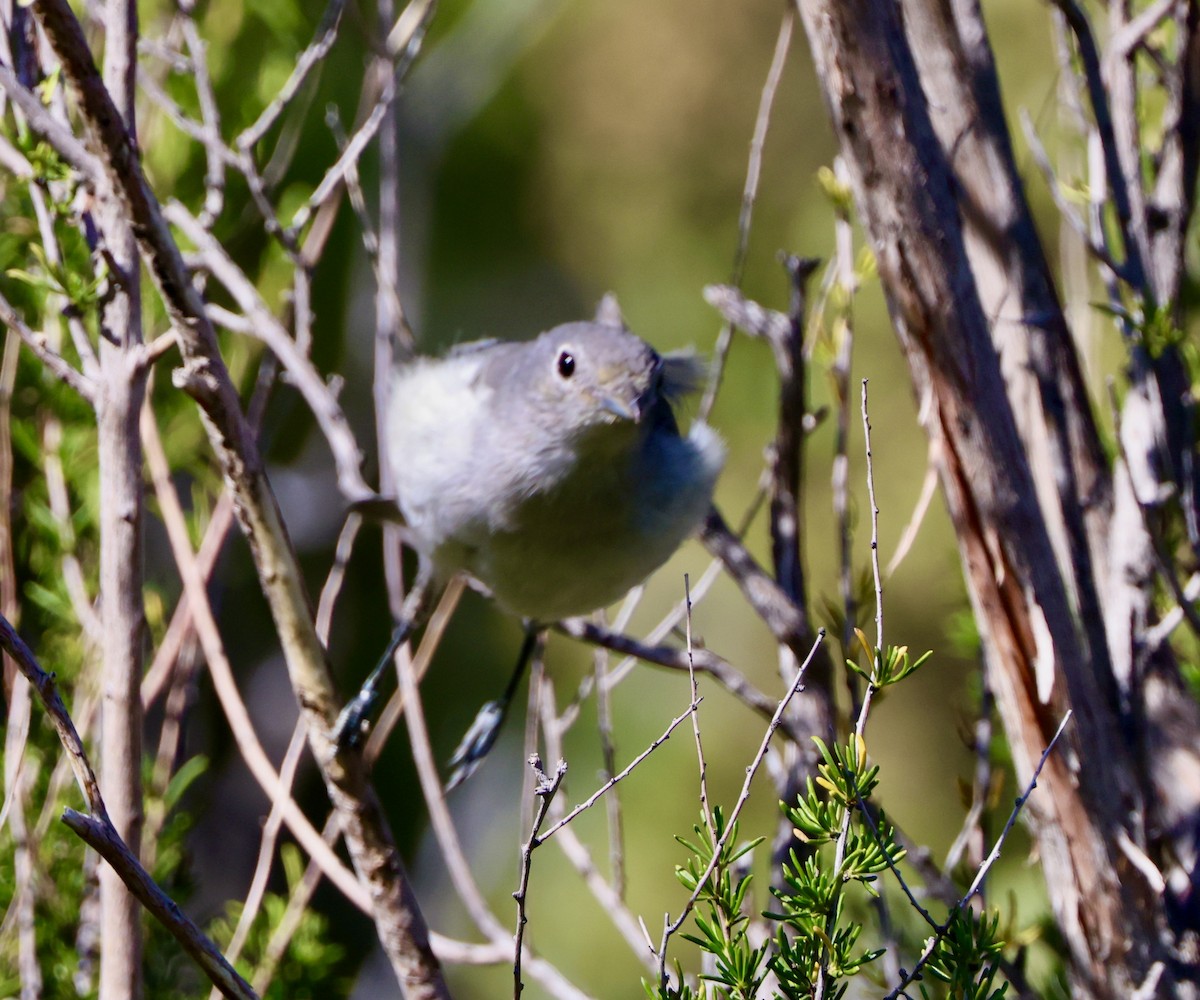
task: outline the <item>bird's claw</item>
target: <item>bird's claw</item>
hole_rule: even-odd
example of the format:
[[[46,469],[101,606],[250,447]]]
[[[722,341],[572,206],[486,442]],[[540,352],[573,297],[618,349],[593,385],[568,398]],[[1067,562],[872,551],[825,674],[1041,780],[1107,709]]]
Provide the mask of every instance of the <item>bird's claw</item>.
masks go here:
[[[492,700],[483,705],[449,761],[451,772],[444,788],[448,791],[465,782],[480,765],[494,746],[507,711],[507,701]]]
[[[375,692],[364,688],[342,709],[330,734],[338,752],[359,748],[363,742],[369,729],[369,715],[376,699]]]

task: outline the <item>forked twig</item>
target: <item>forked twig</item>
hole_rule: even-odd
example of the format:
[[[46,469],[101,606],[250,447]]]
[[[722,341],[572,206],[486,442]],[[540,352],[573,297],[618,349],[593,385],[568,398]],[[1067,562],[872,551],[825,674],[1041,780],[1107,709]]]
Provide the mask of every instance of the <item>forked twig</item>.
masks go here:
[[[552,778],[544,772],[540,756],[534,752],[527,761],[538,779],[534,791],[538,803],[530,835],[522,849],[518,889],[512,893],[517,905],[516,929],[514,935],[514,955],[513,960],[514,1000],[518,1000],[523,989],[521,975],[524,932],[528,921],[525,906],[530,876],[533,850],[540,843],[538,832],[567,773],[567,764],[563,759],[559,760]]]

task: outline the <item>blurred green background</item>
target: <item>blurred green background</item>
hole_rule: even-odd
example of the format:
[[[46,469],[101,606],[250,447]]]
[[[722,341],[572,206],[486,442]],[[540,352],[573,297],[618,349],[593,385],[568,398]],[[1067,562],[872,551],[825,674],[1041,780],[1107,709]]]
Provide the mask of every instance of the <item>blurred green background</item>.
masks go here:
[[[660,348],[712,349],[720,323],[700,295],[704,286],[731,277],[750,138],[784,8],[777,0],[658,0],[444,0],[399,103],[404,304],[424,351],[483,336],[522,337],[589,314],[604,291],[616,292],[631,328]],[[882,803],[905,831],[943,857],[965,813],[958,784],[972,767],[963,739],[973,716],[976,658],[953,538],[939,498],[934,501],[914,549],[885,587],[886,641],[935,652],[932,662],[878,705],[867,734],[870,752],[883,767]],[[828,259],[833,252],[833,211],[815,177],[836,152],[802,32],[797,24],[768,135],[744,285],[749,296],[778,309],[788,304],[779,250]],[[857,379],[869,378],[882,557],[889,560],[919,495],[928,459],[912,393],[877,285],[868,282],[856,302],[851,461],[857,573],[866,570],[869,551]],[[689,833],[699,814],[695,753],[690,735],[668,741],[622,788],[630,905],[658,940],[665,912],[677,913],[686,896],[672,874],[685,853],[672,836]],[[638,997],[643,969],[553,844],[535,855],[527,940],[584,990],[598,997]],[[311,1],[211,0],[200,18],[226,123],[249,122],[285,77],[322,11]],[[342,398],[365,450],[374,455],[370,386],[374,285],[357,220],[343,207],[332,242],[315,272],[315,359],[345,380]],[[195,798],[201,817],[192,840],[201,915],[243,894],[254,862],[263,797],[250,785],[210,703],[208,725],[193,728],[191,751],[213,754],[215,766]],[[341,512],[327,451],[293,390],[277,391],[266,421],[273,481],[316,594],[329,564]],[[481,703],[501,690],[519,643],[519,629],[472,595],[465,599],[423,690],[436,751],[445,760]],[[477,874],[502,922],[511,924],[522,826],[522,708],[484,769],[451,800]],[[274,753],[283,753],[295,710],[244,545],[237,541],[218,574],[222,625],[246,695]],[[734,524],[753,496],[774,422],[775,374],[767,346],[738,338],[713,420],[730,447],[716,501]],[[375,776],[433,927],[448,934],[474,937],[430,839],[404,733],[398,731]],[[298,151],[281,188],[285,205],[307,196],[336,151],[321,110],[334,105],[347,127],[353,120],[374,12],[352,8],[298,133]],[[1050,128],[1057,83],[1046,8],[1029,0],[984,4],[995,36],[1010,115],[1021,106]],[[361,534],[332,634],[331,655],[348,694],[385,645],[391,622],[382,583],[379,530],[370,526]],[[769,693],[780,691],[774,647],[724,579],[696,611],[694,626],[705,642]],[[829,493],[834,426],[827,420],[808,442],[804,548],[813,609],[837,598],[837,543]],[[701,712],[712,800],[731,806],[764,730],[762,721],[707,683]],[[687,677],[641,665],[613,696],[620,764],[644,748],[688,702]],[[218,232],[278,306],[288,269],[234,183]],[[203,153],[158,119],[141,136],[156,184],[198,205]],[[323,891],[351,964],[366,962],[355,997],[395,995],[366,919]],[[594,703],[588,700],[565,748],[570,770],[563,796],[577,802],[596,786],[601,762]],[[683,573],[697,580],[710,560],[691,542],[652,581],[634,624],[648,625],[683,595]],[[561,707],[591,667],[591,651],[553,639],[546,662]],[[456,997],[497,997],[511,990],[511,970],[458,968],[448,972]],[[764,773],[742,825],[746,835],[772,834],[778,810]],[[1031,921],[1041,905],[1030,873],[1010,864],[993,884],[1021,888],[1015,917]],[[598,807],[576,824],[602,872],[608,869],[603,813]],[[831,401],[825,361],[815,363],[807,379],[814,409]],[[763,517],[748,535],[755,554],[770,561]],[[373,154],[363,164],[363,184],[372,201],[378,175]],[[322,795],[311,771],[303,778],[314,811]],[[1048,200],[1026,156],[1034,202]],[[162,13],[148,5],[143,26],[150,35]],[[677,942],[673,953],[690,962],[691,946]],[[188,85],[176,79],[177,100],[188,103]],[[527,998],[545,994],[527,977]]]

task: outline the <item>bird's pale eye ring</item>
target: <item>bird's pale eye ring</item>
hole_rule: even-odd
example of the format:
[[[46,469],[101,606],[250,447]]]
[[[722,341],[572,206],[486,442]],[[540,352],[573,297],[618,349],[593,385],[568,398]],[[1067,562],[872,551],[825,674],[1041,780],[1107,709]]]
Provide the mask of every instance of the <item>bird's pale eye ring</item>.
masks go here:
[[[576,361],[574,356],[569,350],[565,349],[558,354],[556,365],[556,369],[561,378],[568,379],[574,374],[576,367]]]

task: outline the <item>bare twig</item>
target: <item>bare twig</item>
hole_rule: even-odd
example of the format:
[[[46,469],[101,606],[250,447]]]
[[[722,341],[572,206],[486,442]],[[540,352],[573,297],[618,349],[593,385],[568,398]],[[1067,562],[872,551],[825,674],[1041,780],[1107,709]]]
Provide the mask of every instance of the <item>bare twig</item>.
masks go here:
[[[646,938],[636,918],[616,892],[615,887],[600,874],[589,850],[576,834],[573,825],[557,826],[554,841],[581,878],[613,926],[650,974],[656,973],[652,946],[646,949]],[[539,699],[536,710],[541,719],[547,756],[557,760],[562,758],[562,727],[555,715],[552,683],[543,673],[546,692]],[[555,799],[551,811],[561,817],[561,797]]]
[[[220,952],[203,933],[158,886],[132,855],[109,822],[66,808],[63,815],[64,823],[108,862],[142,905],[168,929],[226,997],[248,1000],[258,996],[224,959]]]
[[[1074,0],[1052,0],[1053,4],[1062,14],[1077,42],[1093,116],[1102,146],[1106,177],[1120,225],[1125,258],[1124,277],[1137,288],[1143,287],[1146,274],[1141,247],[1134,234],[1135,223],[1126,175],[1123,171],[1099,54],[1089,20],[1083,8]]]
[[[506,937],[503,928],[489,907],[472,874],[447,805],[442,784],[437,772],[415,676],[407,656],[399,656],[400,689],[403,693],[410,743],[425,799],[430,812],[430,821],[453,884],[472,920],[485,936],[494,941]]]
[[[938,477],[935,444],[931,441],[926,460],[926,468],[919,497],[897,543],[894,551],[884,571],[884,577],[890,579],[906,558],[912,549],[925,518],[937,493]]]
[[[322,643],[328,647],[334,609],[343,584],[356,537],[362,522],[361,515],[352,512],[346,518],[338,537],[335,549],[334,560],[321,591],[315,622],[315,626]]]
[[[1143,635],[1143,645],[1146,655],[1150,655],[1160,647],[1186,616],[1185,606],[1200,599],[1200,572],[1192,574],[1182,588],[1184,602],[1176,605],[1163,615],[1162,619]]]
[[[692,605],[689,580],[686,574],[684,578],[686,613],[686,639],[685,646],[689,663],[689,680],[692,705],[690,711],[699,771],[698,784],[702,819],[709,829],[714,829],[713,817],[710,812],[707,777],[707,763],[704,752],[698,714],[699,696],[694,663],[692,635]]]
[[[13,918],[17,926],[18,969],[23,996],[41,996],[43,981],[37,950],[35,913],[38,899],[38,879],[36,875],[36,840],[31,838],[27,820],[28,793],[37,771],[26,752],[32,712],[32,698],[30,684],[23,674],[17,672],[7,683],[7,714],[5,719],[3,775],[4,785],[4,801],[0,811],[0,830],[7,821],[11,832],[13,849],[13,882],[15,889],[4,923]],[[3,614],[7,617],[15,611],[15,601],[11,595],[5,595]],[[6,669],[11,663],[6,655]]]
[[[89,641],[98,647],[102,640],[103,631],[98,613],[89,595],[84,571],[76,554],[76,540],[72,507],[61,455],[62,426],[57,417],[51,416],[46,419],[42,434],[44,472],[50,508],[62,537],[61,574],[73,611]]]
[[[280,797],[272,801],[271,809],[263,826],[256,866],[227,950],[230,961],[237,962],[264,899],[278,841],[279,834],[284,822],[284,798]],[[305,745],[304,720],[298,719],[280,769],[280,787],[289,802],[295,776]],[[318,870],[325,871],[319,865]]]
[[[738,222],[738,239],[731,276],[731,284],[739,288],[743,278],[754,208],[757,197],[763,153],[775,97],[785,64],[793,30],[795,13],[792,5],[785,7],[768,75],[762,90],[749,154]],[[708,384],[698,409],[699,418],[706,421],[715,404],[732,344],[734,324],[727,319],[719,334],[714,349]]]
[[[153,704],[167,684],[181,650],[193,633],[193,618],[185,596],[176,606],[169,625],[142,683],[141,694],[144,711]],[[222,494],[213,510],[196,558],[197,569],[206,586],[233,521],[233,505],[229,494]]]
[[[518,889],[512,894],[517,904],[516,929],[514,935],[514,956],[513,960],[514,1000],[518,1000],[524,988],[521,978],[521,959],[524,934],[527,918],[525,907],[531,869],[532,854],[539,841],[538,832],[550,808],[553,798],[559,789],[567,771],[567,763],[559,759],[553,779],[543,771],[541,760],[537,754],[532,754],[528,762],[537,777],[535,792],[538,804],[530,835],[522,849]]]
[[[14,458],[11,433],[13,413],[12,406],[19,360],[20,341],[10,330],[5,336],[0,358],[0,613],[11,620],[17,620],[18,610],[13,523],[13,488]],[[0,658],[0,691],[11,709],[12,684],[15,679],[16,667],[6,658]]]
[[[1111,56],[1115,58],[1126,58],[1137,48],[1143,45],[1148,37],[1160,23],[1167,19],[1178,5],[1178,0],[1155,0],[1124,24],[1120,29],[1113,34],[1109,42]]]
[[[881,667],[880,658],[884,655],[882,581],[878,550],[878,509],[875,493],[868,404],[867,379],[861,381],[861,409],[864,434],[864,448],[868,494],[871,510],[871,560],[875,592],[875,614],[876,634],[871,676],[875,677]],[[832,944],[839,907],[832,904],[827,913],[823,937],[823,945],[813,989],[814,1000],[824,1000],[830,987],[828,962],[832,957]],[[839,834],[836,841],[832,868],[840,890],[842,874],[854,811],[847,802],[842,814]],[[860,748],[865,747],[864,735],[866,723],[876,688],[874,682],[868,682],[859,707],[855,727],[855,737]]]
[[[979,863],[987,833],[985,822],[994,773],[991,758],[992,750],[994,699],[986,668],[984,664],[980,671],[981,692],[979,702],[979,713],[975,723],[972,748],[975,759],[972,787],[972,800],[959,834],[949,849],[943,869],[953,871],[967,851],[968,864],[975,865]]]
[[[382,91],[367,117],[353,134],[336,161],[326,172],[322,180],[304,206],[296,212],[288,231],[296,235],[307,225],[316,210],[341,188],[350,165],[356,163],[377,132],[396,95],[399,83],[410,68],[419,51],[426,31],[436,9],[436,0],[411,0],[388,39],[388,51],[396,61],[395,68],[385,82]]]
[[[616,785],[627,777],[652,753],[667,740],[677,727],[693,715],[701,700],[698,696],[694,696],[686,711],[673,719],[661,734],[623,769],[602,784],[595,792],[548,828],[543,834],[535,837],[532,846],[536,847],[550,839],[580,814],[593,806],[596,802]]]
[[[147,409],[143,413],[142,434],[147,462],[172,551],[182,580],[194,626],[202,647],[216,694],[229,723],[231,732],[248,769],[270,800],[281,808],[287,825],[307,852],[319,863],[327,877],[348,897],[358,902],[365,900],[363,886],[328,847],[291,796],[290,789],[273,767],[259,739],[237,686],[194,552],[191,548],[182,507],[170,477],[167,461],[152,413]]]
[[[595,622],[577,618],[560,621],[554,627],[558,630],[577,639],[600,645],[617,652],[638,658],[646,662],[675,670],[686,671],[693,669],[712,677],[746,706],[768,719],[773,717],[777,703],[758,689],[730,664],[707,649],[693,649],[691,662],[686,651],[663,645],[647,645],[632,637],[615,632]],[[788,730],[791,737],[799,739],[804,737]]]
[[[19,336],[21,340],[55,376],[74,390],[84,399],[90,403],[94,403],[96,398],[96,387],[92,380],[69,364],[65,359],[50,347],[44,334],[34,332],[26,325],[19,312],[0,294],[0,322]]]
[[[828,334],[833,342],[834,358],[830,372],[833,389],[836,428],[831,476],[831,493],[838,538],[838,577],[843,619],[839,641],[842,656],[850,647],[857,614],[857,604],[853,578],[852,542],[849,501],[849,475],[850,381],[854,341],[853,305],[857,287],[853,256],[853,227],[848,208],[842,201],[835,201],[835,239],[836,253],[829,281],[840,287],[845,295],[845,307],[834,320],[834,329]],[[835,159],[834,174],[837,181],[849,188],[848,166],[842,156]],[[857,703],[856,685],[851,681],[851,672],[847,671],[847,683],[850,687],[852,702]]]
[[[750,606],[771,632],[777,642],[790,648],[796,655],[797,661],[802,659],[806,644],[812,641],[806,614],[761,566],[754,559],[744,544],[733,533],[715,508],[711,508],[701,531],[701,540],[710,553],[719,559],[730,576],[739,587]]]
[[[269,309],[254,286],[234,263],[220,243],[179,203],[170,203],[165,210],[165,215],[194,244],[212,273],[229,291],[251,322],[253,333],[280,359],[292,382],[300,392],[314,415],[330,447],[337,468],[339,487],[347,502],[354,503],[375,498],[375,492],[363,480],[360,467],[362,456],[341,406],[312,363]]]
[[[605,681],[609,660],[608,652],[601,647],[596,647],[593,654],[597,717],[597,728],[599,735],[605,780],[611,780],[617,771],[612,712],[612,691]],[[610,869],[613,887],[619,898],[625,898],[624,848],[621,798],[618,793],[606,797],[606,819],[608,834]]]
[[[511,939],[490,909],[473,877],[447,806],[444,791],[436,770],[413,665],[403,655],[399,660],[400,685],[415,763],[438,843],[456,890],[476,925],[495,949],[491,961],[511,961],[513,957]],[[520,953],[523,966],[555,995],[574,998],[584,996],[558,969],[523,946]]]
[[[959,913],[978,892],[991,868],[999,858],[1005,842],[1025,804],[1036,787],[1038,778],[1045,764],[1072,716],[1069,710],[1064,716],[1051,740],[1043,752],[1022,795],[1018,797],[1002,831],[988,855],[977,871],[967,891],[959,900],[940,926],[938,932],[928,940],[918,960],[901,981],[887,996],[884,1000],[895,1000],[904,995],[905,988],[917,979]]]
[[[1104,242],[1095,235],[1076,207],[1066,198],[1047,153],[1026,110],[1022,108],[1020,112],[1020,121],[1033,159],[1043,175],[1049,192],[1061,216],[1076,234],[1088,252],[1113,275],[1128,281],[1129,272],[1126,266],[1116,260]]]
[[[321,65],[336,39],[346,0],[331,0],[324,12],[316,30],[314,39],[296,60],[295,65],[289,78],[252,125],[247,128],[237,137],[236,144],[242,151],[250,151],[270,130],[304,84],[313,70]]]
[[[880,568],[878,522],[879,510],[876,498],[871,441],[871,428],[868,405],[868,380],[864,378],[861,384],[861,407],[864,435],[864,451],[866,463],[866,478],[870,507],[871,529],[870,547],[872,572],[875,594],[875,623],[876,627],[875,646],[877,651],[883,651],[883,633],[884,621],[882,583],[882,576]],[[857,733],[861,738],[865,725],[868,706],[866,698],[857,723]]]

